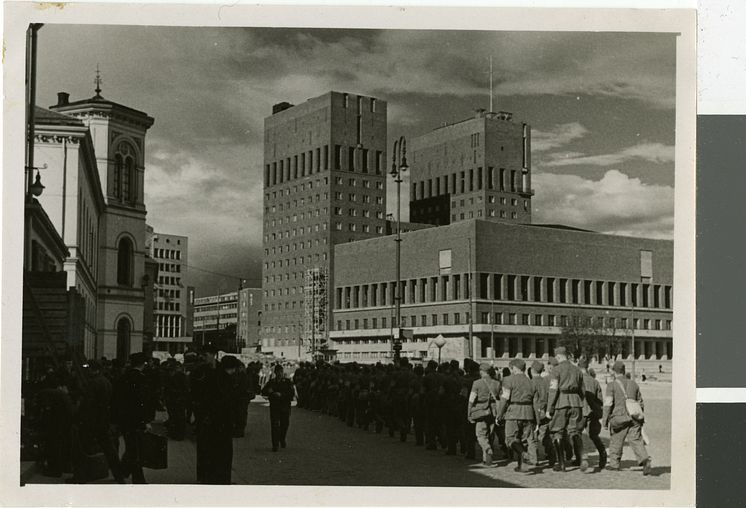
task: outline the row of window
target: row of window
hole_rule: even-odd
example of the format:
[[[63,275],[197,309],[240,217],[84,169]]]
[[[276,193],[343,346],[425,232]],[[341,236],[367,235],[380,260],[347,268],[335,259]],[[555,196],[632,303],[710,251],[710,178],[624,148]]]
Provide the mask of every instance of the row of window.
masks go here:
[[[303,281],[306,272],[300,271],[298,272],[287,272],[283,274],[278,274],[270,276],[265,277],[265,282],[268,283],[271,281],[273,283],[277,283],[282,282],[282,280],[288,281],[292,278],[294,280],[299,280]],[[275,294],[278,296],[282,296],[283,290],[282,288],[277,290],[277,293],[273,290],[264,289],[264,297],[265,301],[269,298],[270,294],[273,298]],[[289,288],[285,288],[285,295],[289,294],[287,292]],[[264,309],[268,310],[266,303],[265,302]]]
[[[157,308],[158,310],[169,311],[180,311],[180,303],[178,302],[170,302],[160,301],[158,302],[157,303]]]
[[[529,192],[529,186],[528,171],[499,169],[498,178],[495,182],[495,168],[489,167],[485,175],[481,166],[476,171],[476,179],[474,169],[457,172],[446,175],[412,183],[411,192],[413,201],[430,198],[442,195],[464,193],[478,191],[483,189],[514,192]]]
[[[217,313],[212,313],[207,315],[194,315],[194,323],[201,322],[217,322]],[[226,320],[236,320],[238,316],[237,312],[220,312],[219,316],[221,321]]]
[[[356,217],[360,215],[364,218],[371,218],[371,210],[367,208],[359,210],[353,207],[346,209],[347,215],[351,217]],[[339,216],[345,215],[345,209],[341,207],[334,207],[334,215]],[[379,210],[375,212],[376,219],[384,220],[384,212]]]
[[[474,211],[467,212],[462,212],[458,214],[451,214],[451,220],[453,222],[460,220],[471,219],[475,217]],[[496,210],[494,209],[488,209],[488,217],[497,217]],[[499,217],[504,219],[508,217],[506,210],[499,210]],[[484,216],[483,209],[476,210],[476,217],[479,218]],[[510,219],[518,219],[518,214],[513,210],[510,214]]]
[[[322,239],[316,238],[317,239],[297,242],[292,244],[292,251],[302,250],[306,248],[319,247],[320,243],[327,244],[329,239],[323,237]],[[265,248],[264,250],[265,256],[280,254],[291,251],[291,247],[290,243],[285,245],[275,246],[271,248]],[[265,269],[269,268],[269,264],[268,261],[265,265]]]
[[[277,241],[282,239],[286,239],[297,236],[302,236],[305,234],[310,234],[314,232],[327,231],[328,229],[328,225],[325,221],[324,223],[300,227],[278,232],[265,235],[265,242],[273,241]]]
[[[181,273],[181,264],[167,263],[159,263],[158,266],[159,266],[159,270],[160,272],[164,272]]]
[[[359,231],[365,233],[371,233],[371,228],[369,224],[365,224],[359,225],[353,222],[349,222],[346,229],[351,232],[355,232]],[[345,230],[344,223],[340,221],[336,221],[333,228],[337,231],[341,231]],[[375,229],[376,234],[382,235],[384,230],[383,226],[376,226]]]
[[[179,299],[181,296],[181,291],[179,290],[159,289],[158,292],[158,297],[161,298],[165,298],[167,299],[172,298]]]
[[[199,304],[195,305],[195,314],[206,313],[216,313],[216,311],[220,310],[222,316],[222,311],[234,309],[237,309],[238,305],[236,301],[232,302],[218,304],[214,303],[210,304]]]
[[[325,262],[329,255],[325,252],[321,253],[309,254],[306,256],[302,256],[264,263],[265,269],[266,270],[301,265],[311,265],[315,263]]]
[[[114,157],[114,172],[111,184],[112,195],[120,201],[130,203],[138,203],[138,196],[136,164],[136,153],[133,147],[127,142],[121,142],[116,149]]]
[[[498,312],[493,314],[486,312],[482,312],[476,324],[514,325],[533,326],[594,328],[611,330],[632,328],[642,330],[671,330],[672,321],[668,319],[630,318],[624,317],[620,318],[604,316],[590,317],[547,314],[511,313]],[[401,327],[418,327],[469,324],[470,312],[464,313],[445,313],[439,314],[402,316]],[[379,319],[375,318],[336,320],[336,330],[342,330],[379,329]],[[380,330],[388,327],[387,317],[381,317],[380,322]],[[393,318],[390,323],[395,326]]]
[[[344,147],[336,143],[332,149],[334,153],[330,154],[330,145],[324,145],[265,165],[264,184],[268,187],[281,184],[332,169],[336,170],[357,171],[364,173],[373,172],[380,176],[384,167],[383,152],[379,150],[371,150],[357,146]]]
[[[158,279],[158,283],[164,285],[166,284],[171,285],[180,285],[181,283],[181,278],[179,277],[167,276],[159,276]]]
[[[178,315],[156,315],[156,325],[155,336],[161,338],[173,338],[182,336],[182,317]]]
[[[154,257],[158,259],[162,259],[181,260],[181,250],[158,248],[153,249]]]
[[[78,255],[83,254],[84,261],[92,273],[96,273],[98,269],[98,220],[94,218],[87,201],[82,197],[84,196],[82,188],[79,188],[78,201],[78,242],[79,248]]]
[[[478,273],[478,286],[476,296],[481,299],[530,302],[653,308],[658,309],[672,309],[672,286],[659,284],[603,281],[540,276]],[[401,282],[400,290],[402,303],[409,304],[451,301],[470,298],[471,283],[469,274],[454,274],[433,277],[405,280]],[[395,301],[395,281],[336,288],[335,309],[353,309],[392,305]]]

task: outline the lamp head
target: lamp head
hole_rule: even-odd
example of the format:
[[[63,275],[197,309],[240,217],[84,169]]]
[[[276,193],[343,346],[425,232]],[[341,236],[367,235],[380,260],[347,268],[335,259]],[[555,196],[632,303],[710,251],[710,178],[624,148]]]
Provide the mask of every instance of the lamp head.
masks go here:
[[[33,196],[37,197],[42,194],[45,187],[40,180],[40,176],[39,172],[37,172],[35,180],[33,184],[29,187],[29,191]]]

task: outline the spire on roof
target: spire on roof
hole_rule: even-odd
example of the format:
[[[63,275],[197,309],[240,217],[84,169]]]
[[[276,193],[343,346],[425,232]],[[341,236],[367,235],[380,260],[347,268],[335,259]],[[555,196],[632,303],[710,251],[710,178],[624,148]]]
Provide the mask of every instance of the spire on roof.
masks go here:
[[[96,94],[95,98],[102,98],[101,93],[101,89],[102,79],[100,73],[99,65],[97,62],[96,74],[96,78],[95,76],[94,83],[96,84],[96,88],[95,90]]]

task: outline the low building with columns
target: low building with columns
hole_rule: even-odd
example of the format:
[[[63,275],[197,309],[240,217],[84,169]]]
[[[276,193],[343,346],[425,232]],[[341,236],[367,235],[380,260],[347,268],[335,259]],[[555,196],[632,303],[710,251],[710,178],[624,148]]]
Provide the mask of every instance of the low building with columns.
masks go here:
[[[402,235],[401,254],[402,303],[402,355],[415,359],[438,359],[437,336],[446,339],[440,352],[443,360],[470,358],[504,360],[515,358],[548,358],[561,335],[574,327],[593,329],[616,344],[613,350],[601,344],[593,355],[632,358],[659,361],[671,360],[673,352],[672,312],[673,242],[603,234],[562,226],[490,222],[483,220],[466,220],[443,226],[408,232]],[[389,236],[336,245],[331,340],[339,361],[376,362],[392,359],[392,337],[396,335],[394,289],[396,277],[395,240]]]

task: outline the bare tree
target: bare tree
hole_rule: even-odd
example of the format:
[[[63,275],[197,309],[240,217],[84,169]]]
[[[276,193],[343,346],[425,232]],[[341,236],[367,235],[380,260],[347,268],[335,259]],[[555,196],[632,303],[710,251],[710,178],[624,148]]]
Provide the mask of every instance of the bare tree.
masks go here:
[[[623,339],[619,334],[619,330],[616,325],[616,320],[603,316],[593,316],[585,311],[574,311],[569,317],[568,321],[561,327],[561,332],[558,342],[576,357],[584,356],[589,359],[605,350],[608,355],[613,357],[620,352]]]

